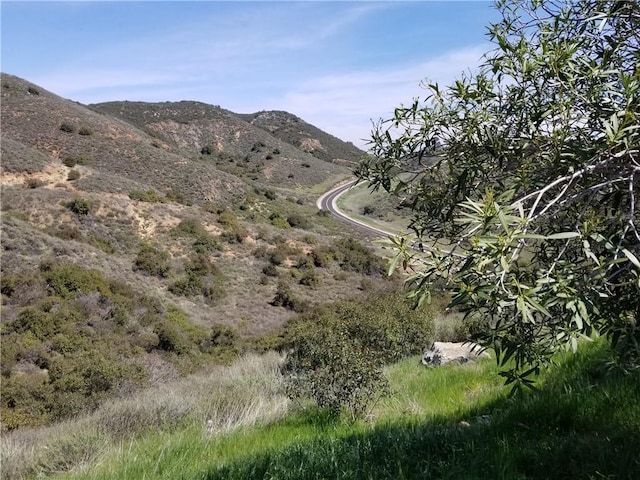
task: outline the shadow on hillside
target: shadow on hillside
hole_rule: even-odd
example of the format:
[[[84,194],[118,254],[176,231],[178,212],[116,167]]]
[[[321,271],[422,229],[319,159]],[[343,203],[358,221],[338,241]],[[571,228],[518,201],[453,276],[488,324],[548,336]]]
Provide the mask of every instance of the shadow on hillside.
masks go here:
[[[515,400],[502,400],[486,406],[481,413],[490,412],[489,417],[480,417],[478,412],[465,412],[455,417],[440,418],[420,423],[416,422],[378,425],[367,431],[340,437],[325,437],[293,444],[281,450],[250,457],[229,465],[217,466],[197,478],[216,479],[453,479],[501,479],[535,478],[546,479],[608,478],[623,479],[640,478],[640,372],[625,375],[602,368],[601,350],[587,358],[570,362],[546,382],[537,393]],[[464,420],[471,425],[460,424]]]

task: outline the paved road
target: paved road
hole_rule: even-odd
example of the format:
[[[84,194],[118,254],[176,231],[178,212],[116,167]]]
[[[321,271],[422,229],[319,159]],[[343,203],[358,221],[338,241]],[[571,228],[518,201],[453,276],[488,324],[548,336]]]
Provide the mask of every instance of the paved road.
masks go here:
[[[322,210],[328,210],[337,218],[345,222],[355,226],[365,231],[370,235],[381,237],[385,237],[396,236],[396,233],[386,231],[366,224],[348,216],[337,207],[337,201],[339,197],[355,185],[356,181],[354,180],[336,187],[319,197],[316,203],[318,208]],[[431,248],[421,243],[413,242],[412,248],[422,251],[427,251]],[[456,257],[462,258],[466,258],[465,256],[457,253],[452,253],[443,248],[441,253],[450,254]]]
[[[338,198],[356,184],[356,180],[354,180],[334,188],[321,196],[316,203],[318,208],[322,210],[327,210],[340,220],[355,226],[364,230],[369,234],[385,237],[396,235],[394,233],[373,227],[348,216],[338,208],[337,203]]]

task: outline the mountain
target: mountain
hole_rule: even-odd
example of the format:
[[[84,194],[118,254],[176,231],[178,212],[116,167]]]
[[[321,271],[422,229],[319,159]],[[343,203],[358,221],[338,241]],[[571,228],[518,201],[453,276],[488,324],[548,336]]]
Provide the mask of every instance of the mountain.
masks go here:
[[[283,111],[262,111],[251,114],[239,114],[238,116],[253,125],[265,130],[275,137],[295,146],[299,149],[321,159],[332,162],[349,166],[353,166],[362,158],[364,153],[350,142],[345,142],[325,132],[294,115]]]
[[[228,361],[246,350],[260,350],[276,344],[286,322],[297,314],[331,302],[351,299],[367,291],[390,288],[381,259],[370,249],[351,237],[353,230],[316,210],[315,198],[333,184],[350,177],[350,169],[337,160],[324,160],[220,107],[194,102],[115,102],[88,106],[65,99],[17,76],[1,74],[1,268],[0,287],[2,295],[0,372],[3,376],[1,409],[2,429],[41,425],[94,407],[105,398],[191,372],[211,363]],[[342,144],[313,130],[327,152],[337,152]]]

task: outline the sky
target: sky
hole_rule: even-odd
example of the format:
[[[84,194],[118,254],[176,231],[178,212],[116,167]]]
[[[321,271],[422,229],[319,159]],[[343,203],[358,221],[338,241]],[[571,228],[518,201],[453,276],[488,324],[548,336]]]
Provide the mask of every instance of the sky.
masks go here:
[[[448,85],[464,71],[473,70],[481,61],[482,54],[493,48],[486,35],[489,24],[498,20],[498,14],[490,1],[254,1],[177,1],[123,1],[105,2],[89,1],[1,1],[1,46],[0,67],[3,72],[16,75],[61,96],[85,104],[119,100],[155,102],[193,100],[220,106],[239,114],[268,110],[285,110],[340,138],[366,149],[373,122],[392,115],[394,108],[426,94],[419,84],[425,79]]]

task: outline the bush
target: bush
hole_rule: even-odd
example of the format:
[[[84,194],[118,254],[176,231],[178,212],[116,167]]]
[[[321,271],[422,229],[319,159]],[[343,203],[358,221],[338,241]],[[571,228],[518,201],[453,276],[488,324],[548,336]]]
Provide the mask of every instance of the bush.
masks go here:
[[[49,290],[52,294],[66,299],[74,297],[79,293],[88,293],[99,292],[104,295],[109,295],[111,291],[109,282],[99,271],[85,268],[78,265],[69,263],[54,264],[42,263],[41,268]]]
[[[33,189],[34,189],[38,188],[47,184],[43,181],[38,179],[32,178],[30,179],[25,180],[25,184],[28,188]]]
[[[290,286],[281,281],[278,286],[274,297],[271,302],[271,305],[276,306],[280,306],[293,311],[300,313],[304,311],[308,308],[308,304],[295,296],[292,292]]]
[[[140,248],[134,261],[133,268],[134,271],[141,271],[153,276],[163,277],[167,277],[171,269],[170,262],[170,255],[166,252],[155,247],[148,243],[143,243]]]
[[[272,277],[278,277],[279,275],[278,271],[275,265],[274,265],[270,263],[263,268],[262,273],[267,276]]]
[[[289,215],[286,219],[287,222],[291,227],[303,229],[310,229],[311,225],[307,217],[303,216],[304,215],[294,213]]]
[[[171,231],[172,236],[180,237],[181,236],[190,236],[198,238],[209,234],[207,232],[202,225],[197,219],[193,218],[188,218],[183,220],[175,227]]]
[[[80,178],[81,176],[80,172],[77,170],[73,169],[68,172],[67,179],[69,181],[74,181]]]
[[[93,134],[93,132],[90,128],[86,127],[81,127],[78,132],[79,135],[85,136],[89,136]]]
[[[206,145],[202,147],[200,152],[202,156],[207,155],[211,155],[213,152],[211,145]]]
[[[60,131],[67,133],[71,133],[75,132],[75,126],[70,123],[66,122],[63,122],[60,126]]]
[[[308,287],[315,288],[320,283],[320,279],[317,273],[312,269],[306,269],[302,275],[299,281],[300,284]]]
[[[353,418],[362,416],[370,404],[386,391],[387,384],[382,372],[382,361],[361,348],[356,339],[350,337],[342,324],[337,319],[324,316],[313,327],[297,332],[293,343],[293,347],[281,369],[285,379],[285,389],[290,398],[295,399],[311,398],[319,408],[323,408],[336,415],[343,411]]]
[[[372,297],[362,301],[339,304],[329,308],[322,308],[288,323],[285,345],[291,350],[282,369],[285,378],[288,394],[293,398],[311,397],[318,407],[325,408],[336,414],[344,410],[354,417],[362,415],[373,401],[385,392],[386,383],[382,374],[383,366],[413,354],[420,353],[433,343],[434,324],[430,312],[424,309],[414,310],[408,301],[400,293]]]
[[[92,207],[92,201],[88,200],[81,197],[77,197],[66,205],[72,212],[78,215],[88,215]]]
[[[70,168],[72,168],[76,166],[78,162],[76,158],[72,157],[65,157],[62,162],[64,165]]]
[[[223,249],[221,245],[217,238],[213,236],[208,234],[204,234],[197,237],[192,246],[194,251],[199,254],[203,254],[210,253],[216,251]]]

